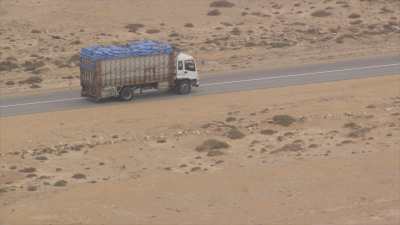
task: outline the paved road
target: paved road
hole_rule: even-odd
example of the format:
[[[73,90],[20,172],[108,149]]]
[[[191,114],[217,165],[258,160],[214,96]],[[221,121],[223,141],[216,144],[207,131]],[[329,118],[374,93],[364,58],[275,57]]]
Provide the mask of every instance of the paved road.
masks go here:
[[[206,74],[201,77],[201,87],[194,89],[193,96],[258,89],[315,83],[329,82],[343,80],[363,78],[388,75],[400,75],[400,55],[396,56],[374,58],[354,60],[343,62],[310,65],[295,67],[289,67],[284,69],[240,71],[223,74]],[[0,116],[3,117],[45,112],[53,111],[66,110],[88,107],[97,107],[108,106],[118,104],[134,104],[134,102],[129,102],[109,101],[99,104],[80,97],[80,90],[69,90],[31,96],[5,97],[0,97]],[[176,98],[189,97],[191,96],[179,96],[166,93],[155,92],[153,91],[137,97],[135,101],[146,101]]]

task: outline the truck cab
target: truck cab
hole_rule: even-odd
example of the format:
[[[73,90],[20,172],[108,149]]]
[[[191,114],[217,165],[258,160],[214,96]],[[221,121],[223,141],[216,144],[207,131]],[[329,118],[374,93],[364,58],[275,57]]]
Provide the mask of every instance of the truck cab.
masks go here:
[[[183,53],[179,53],[177,57],[177,76],[177,80],[188,79],[192,81],[195,81],[192,86],[198,86],[198,76],[197,67],[195,61],[193,57],[187,54]]]
[[[175,83],[176,91],[180,94],[186,94],[191,92],[191,88],[194,87],[198,87],[199,85],[199,81],[197,67],[195,61],[193,57],[187,54],[183,53],[179,53],[176,58],[177,63],[176,66],[177,71],[176,72],[176,85]]]

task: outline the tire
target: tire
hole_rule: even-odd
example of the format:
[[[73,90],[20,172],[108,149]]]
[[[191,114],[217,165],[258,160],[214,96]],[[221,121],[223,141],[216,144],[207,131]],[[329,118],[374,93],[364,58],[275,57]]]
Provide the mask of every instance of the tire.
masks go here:
[[[191,84],[189,80],[183,80],[178,83],[178,88],[177,86],[178,92],[179,94],[184,95],[189,94],[191,91]]]
[[[128,87],[124,87],[120,92],[120,99],[124,101],[130,101],[132,100],[134,96],[134,92],[133,92],[132,88]]]

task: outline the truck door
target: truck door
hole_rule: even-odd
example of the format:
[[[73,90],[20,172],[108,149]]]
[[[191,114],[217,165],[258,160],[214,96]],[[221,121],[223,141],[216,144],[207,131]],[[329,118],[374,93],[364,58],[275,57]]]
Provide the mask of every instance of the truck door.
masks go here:
[[[184,64],[183,65],[184,61],[185,60],[178,60],[177,63],[177,78],[179,79],[185,77]]]

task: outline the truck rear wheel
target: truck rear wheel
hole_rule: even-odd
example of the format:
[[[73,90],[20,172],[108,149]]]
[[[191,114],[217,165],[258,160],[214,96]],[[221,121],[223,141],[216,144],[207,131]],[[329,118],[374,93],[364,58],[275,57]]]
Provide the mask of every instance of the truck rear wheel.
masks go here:
[[[131,101],[133,99],[134,93],[132,89],[133,88],[128,87],[124,87],[120,92],[120,99],[124,101]]]
[[[189,80],[183,80],[178,83],[178,93],[182,95],[185,95],[190,93],[191,91],[191,84]]]

